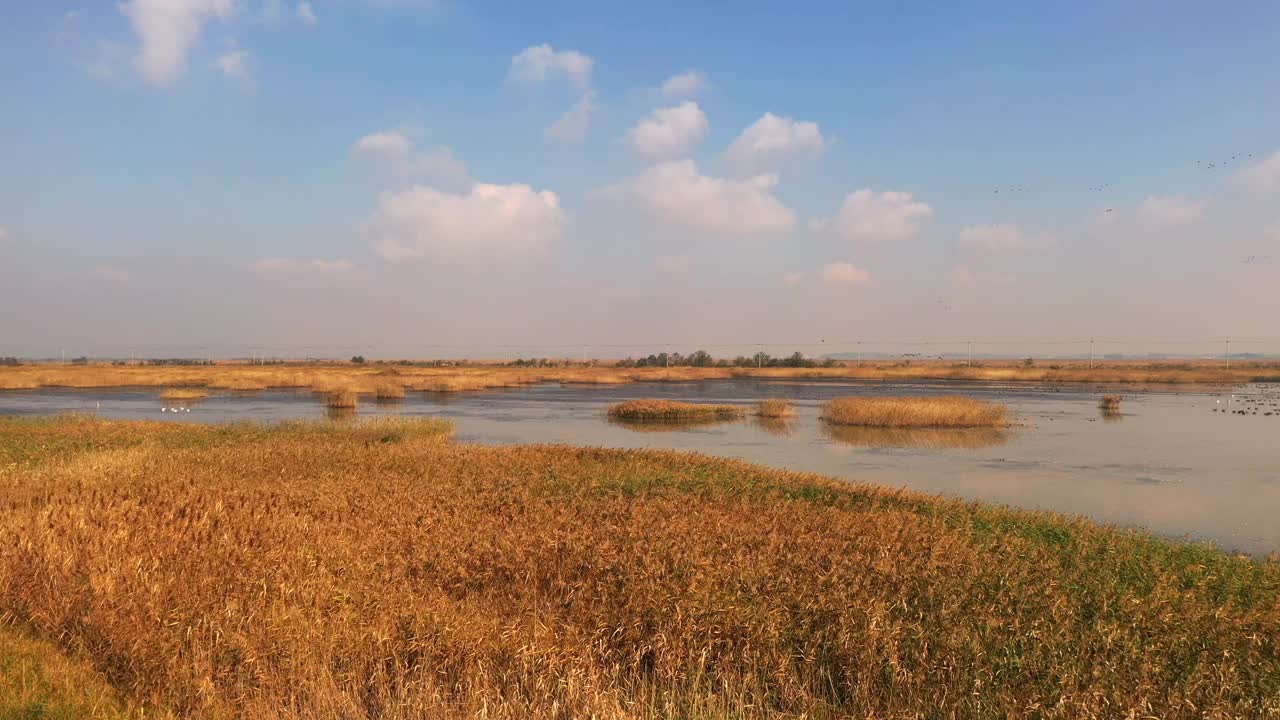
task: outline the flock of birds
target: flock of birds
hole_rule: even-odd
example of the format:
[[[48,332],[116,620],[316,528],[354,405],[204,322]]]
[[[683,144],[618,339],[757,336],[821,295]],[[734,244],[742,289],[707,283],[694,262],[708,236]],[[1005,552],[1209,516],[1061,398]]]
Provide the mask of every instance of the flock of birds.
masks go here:
[[[1273,394],[1243,395],[1238,396],[1233,393],[1226,401],[1227,408],[1214,407],[1212,411],[1239,415],[1259,415],[1280,417],[1280,396]],[[1225,401],[1220,399],[1215,402],[1220,405]],[[1239,404],[1243,407],[1233,407]]]

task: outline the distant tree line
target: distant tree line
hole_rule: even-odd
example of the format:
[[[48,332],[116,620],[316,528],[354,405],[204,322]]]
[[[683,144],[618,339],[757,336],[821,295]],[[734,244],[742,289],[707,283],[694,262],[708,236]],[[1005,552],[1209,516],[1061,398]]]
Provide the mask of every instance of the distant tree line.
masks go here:
[[[751,356],[738,356],[732,359],[717,359],[704,350],[698,350],[688,355],[665,352],[638,358],[626,358],[618,363],[619,367],[633,368],[644,367],[744,367],[797,368],[834,367],[840,365],[838,361],[830,358],[822,359],[808,358],[798,351],[786,357],[775,357],[763,352],[759,352]]]
[[[22,364],[18,358],[14,357],[0,357],[0,366],[17,366]]]

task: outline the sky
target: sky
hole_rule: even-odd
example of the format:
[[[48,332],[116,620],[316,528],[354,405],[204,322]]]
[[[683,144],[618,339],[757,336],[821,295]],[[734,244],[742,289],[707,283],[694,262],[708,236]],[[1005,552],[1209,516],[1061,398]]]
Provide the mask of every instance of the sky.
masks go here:
[[[1223,352],[1280,352],[1280,7],[1272,2],[887,3],[809,2],[498,3],[467,0],[48,0],[0,6],[0,355],[445,357],[618,356],[664,350],[849,352],[990,353],[1045,356],[1101,352]]]

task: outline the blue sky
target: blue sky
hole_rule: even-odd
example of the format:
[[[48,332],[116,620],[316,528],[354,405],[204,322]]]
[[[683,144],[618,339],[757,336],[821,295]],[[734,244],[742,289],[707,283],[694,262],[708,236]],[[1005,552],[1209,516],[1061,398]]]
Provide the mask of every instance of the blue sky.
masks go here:
[[[934,3],[869,5],[852,3],[483,3],[460,0],[132,0],[125,2],[12,3],[0,12],[0,292],[6,354],[42,354],[70,344],[89,354],[198,346],[236,355],[245,346],[371,348],[386,354],[420,354],[428,344],[679,344],[801,343],[831,338],[1032,340],[1101,336],[1133,340],[1123,351],[1155,349],[1157,339],[1280,338],[1270,311],[1280,299],[1280,48],[1280,8],[1273,3]]]

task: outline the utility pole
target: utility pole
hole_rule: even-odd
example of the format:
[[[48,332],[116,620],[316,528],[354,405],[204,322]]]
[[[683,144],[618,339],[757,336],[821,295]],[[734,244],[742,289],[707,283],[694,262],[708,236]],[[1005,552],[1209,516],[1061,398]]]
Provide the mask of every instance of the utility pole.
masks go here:
[[[1225,355],[1226,369],[1229,370],[1230,368],[1230,339],[1224,340],[1225,346]]]
[[[62,365],[66,363],[65,353],[65,349],[61,349],[61,359]]]
[[[860,367],[862,364],[862,342],[858,340],[857,345],[857,365]]]
[[[1089,342],[1089,369],[1092,370],[1094,363],[1094,340],[1091,338]]]
[[[967,367],[971,367],[972,363],[972,342],[967,340]]]

